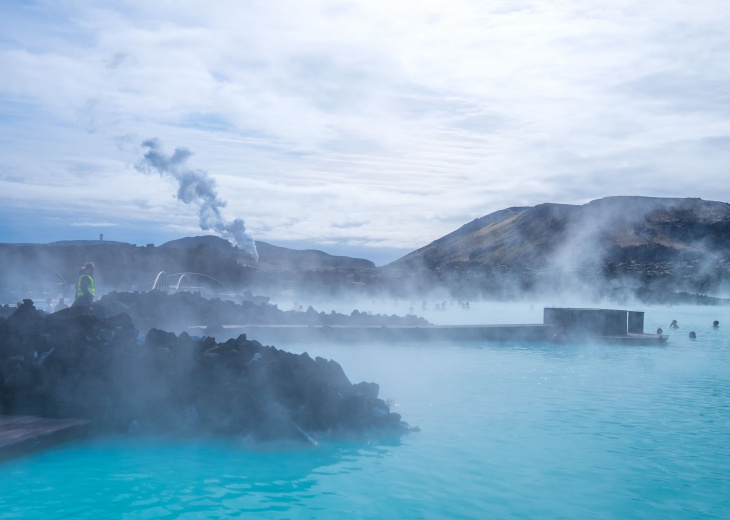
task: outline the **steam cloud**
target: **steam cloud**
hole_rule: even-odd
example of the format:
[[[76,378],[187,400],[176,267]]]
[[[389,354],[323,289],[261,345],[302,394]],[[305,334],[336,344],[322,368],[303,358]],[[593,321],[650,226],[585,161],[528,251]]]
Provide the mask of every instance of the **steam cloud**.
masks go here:
[[[150,139],[142,142],[142,147],[147,150],[142,159],[136,164],[136,169],[144,173],[157,172],[162,176],[168,175],[178,182],[177,198],[187,204],[196,204],[199,208],[199,223],[202,230],[212,230],[233,244],[250,254],[257,261],[258,255],[255,243],[252,237],[246,233],[244,221],[238,218],[228,223],[221,214],[221,209],[227,205],[226,201],[220,199],[217,192],[215,179],[209,176],[205,170],[195,170],[185,167],[186,160],[193,154],[188,149],[177,147],[173,154],[168,156],[163,151],[158,139]]]

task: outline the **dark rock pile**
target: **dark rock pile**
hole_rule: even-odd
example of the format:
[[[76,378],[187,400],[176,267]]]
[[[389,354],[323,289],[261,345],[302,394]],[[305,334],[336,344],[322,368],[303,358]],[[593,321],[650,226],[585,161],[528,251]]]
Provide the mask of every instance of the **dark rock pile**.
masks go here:
[[[4,305],[0,305],[0,318],[6,318],[13,314],[16,310],[18,306],[13,306],[6,304]]]
[[[101,318],[86,310],[71,308],[46,316],[34,308],[32,301],[25,300],[9,318],[0,318],[0,414],[35,415],[51,418],[84,418],[92,421],[92,428],[99,432],[180,434],[184,435],[231,434],[250,436],[255,439],[302,439],[310,442],[321,436],[369,436],[407,433],[411,428],[378,397],[379,387],[374,383],[351,384],[339,364],[331,360],[289,353],[241,337],[217,344],[214,338],[196,339],[185,333],[179,335],[154,329],[141,337],[127,313]]]
[[[304,312],[279,310],[276,305],[246,301],[239,303],[217,299],[209,300],[193,293],[183,292],[171,295],[155,291],[147,292],[111,293],[103,297],[93,305],[95,313],[100,316],[111,316],[122,313],[128,314],[139,329],[144,332],[156,328],[182,333],[192,326],[206,326],[212,329],[227,325],[349,325],[366,326],[429,325],[426,320],[412,315],[404,317],[362,313],[355,311],[348,315],[333,312],[329,313],[318,312],[311,308]]]

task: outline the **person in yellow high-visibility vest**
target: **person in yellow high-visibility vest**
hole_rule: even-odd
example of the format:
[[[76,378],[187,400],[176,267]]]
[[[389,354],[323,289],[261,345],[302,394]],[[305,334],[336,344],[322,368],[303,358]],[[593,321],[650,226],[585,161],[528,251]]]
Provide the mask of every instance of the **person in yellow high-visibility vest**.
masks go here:
[[[87,307],[91,305],[94,299],[95,288],[95,284],[93,276],[95,270],[95,266],[93,262],[90,262],[81,268],[76,286],[76,298],[72,306],[73,307]]]

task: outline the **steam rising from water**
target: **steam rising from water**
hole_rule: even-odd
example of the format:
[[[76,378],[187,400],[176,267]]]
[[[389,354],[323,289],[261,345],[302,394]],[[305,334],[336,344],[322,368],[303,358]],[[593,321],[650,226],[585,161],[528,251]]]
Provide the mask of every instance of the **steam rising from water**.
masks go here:
[[[147,150],[142,159],[136,165],[136,169],[144,173],[158,172],[162,177],[166,175],[174,179],[178,182],[177,198],[186,204],[196,204],[199,208],[199,223],[202,230],[212,230],[235,245],[240,247],[258,261],[258,254],[254,240],[246,231],[244,221],[238,218],[228,223],[221,214],[221,209],[227,205],[226,201],[220,199],[217,192],[215,179],[209,176],[205,170],[195,170],[187,168],[184,164],[193,153],[185,148],[177,147],[172,155],[165,155],[158,139],[150,139],[142,142],[142,147]]]

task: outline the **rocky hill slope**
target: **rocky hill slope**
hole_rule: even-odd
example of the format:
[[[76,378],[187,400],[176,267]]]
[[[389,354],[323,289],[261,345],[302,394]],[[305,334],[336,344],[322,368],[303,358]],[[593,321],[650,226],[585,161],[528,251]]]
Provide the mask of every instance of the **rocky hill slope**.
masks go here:
[[[639,197],[608,197],[579,206],[549,203],[531,207],[505,209],[475,220],[455,231],[394,262],[390,266],[408,265],[433,267],[450,262],[513,263],[530,263],[545,264],[555,261],[573,261],[623,259],[672,258],[687,254],[730,254],[730,204],[696,199],[670,199]]]
[[[658,290],[711,291],[727,284],[730,250],[730,204],[705,200],[640,197],[608,197],[581,205],[549,204],[505,209],[480,218],[386,266],[384,270],[394,281],[410,272],[409,283],[426,278],[428,282],[465,290],[471,289],[486,292],[554,290],[566,287],[577,290],[591,283],[599,291],[609,291],[625,284]]]

